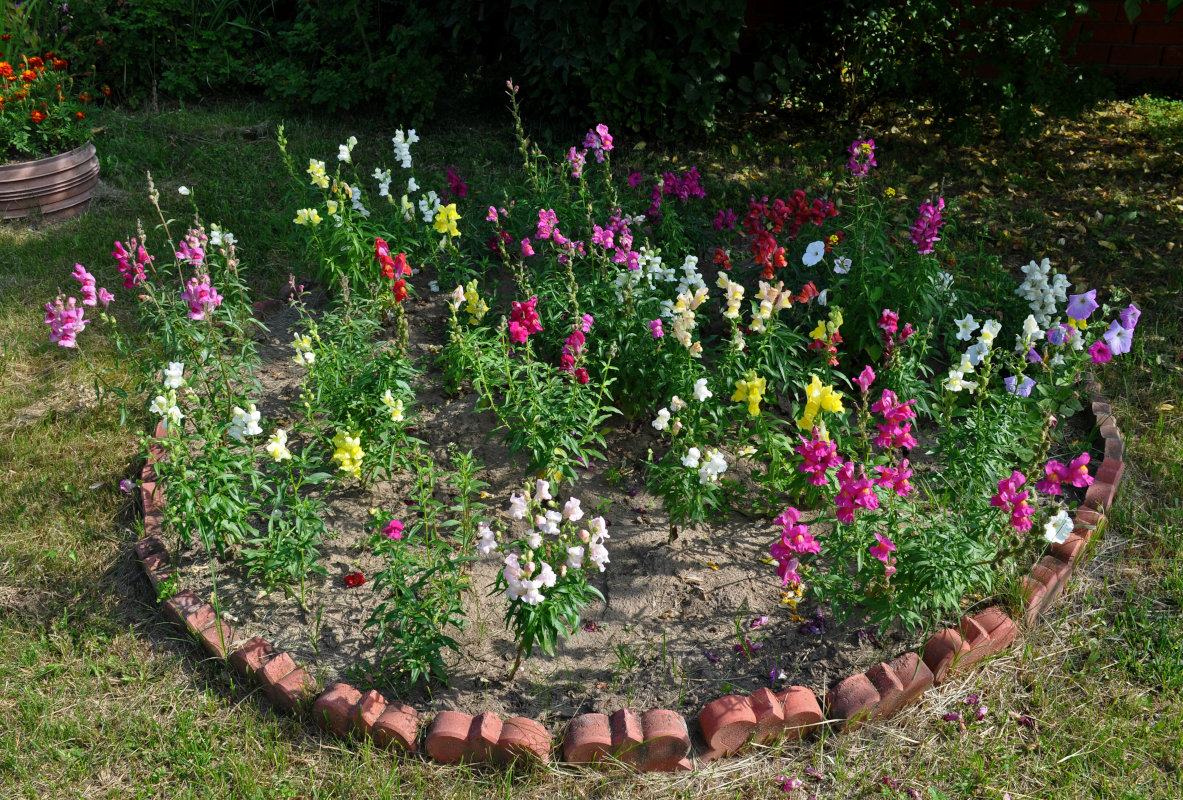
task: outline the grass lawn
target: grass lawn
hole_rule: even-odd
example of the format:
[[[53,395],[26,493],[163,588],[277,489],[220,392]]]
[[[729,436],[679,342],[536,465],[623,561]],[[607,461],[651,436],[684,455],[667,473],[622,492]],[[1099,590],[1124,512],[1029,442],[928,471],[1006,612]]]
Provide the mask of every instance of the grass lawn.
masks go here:
[[[107,111],[96,116],[104,188],[86,215],[57,225],[0,225],[0,696],[0,797],[572,797],[779,797],[775,775],[802,776],[809,766],[822,776],[791,796],[858,797],[994,798],[1177,798],[1183,795],[1183,356],[1183,102],[1147,98],[1102,104],[1075,118],[1046,120],[1045,131],[1029,140],[947,144],[920,111],[906,117],[885,113],[865,129],[806,130],[765,119],[747,120],[696,146],[669,151],[622,142],[637,165],[698,164],[711,191],[742,202],[749,194],[826,187],[855,133],[877,139],[882,179],[918,201],[938,190],[949,202],[951,257],[984,251],[1013,274],[1030,259],[1047,257],[1081,289],[1101,286],[1121,304],[1129,297],[1144,310],[1133,354],[1110,364],[1103,381],[1127,441],[1127,471],[1109,528],[1051,616],[1006,656],[930,692],[923,702],[855,734],[781,746],[676,777],[550,768],[528,772],[443,767],[324,737],[276,714],[258,691],[238,684],[161,619],[131,551],[139,522],[118,481],[137,474],[147,411],[122,421],[114,405],[98,406],[82,358],[49,344],[40,308],[66,283],[76,260],[113,282],[112,243],[154,223],[146,191],[146,171],[179,216],[178,185],[194,190],[205,218],[235,232],[257,297],[278,291],[291,271],[307,274],[291,221],[296,202],[274,141],[275,124],[284,121],[294,154],[324,158],[351,134],[360,138],[364,164],[383,154],[396,122],[283,118],[271,106],[227,103],[148,114]],[[507,115],[494,121],[443,120],[421,132],[416,169],[425,174],[454,166],[474,186],[492,187],[516,162]],[[101,336],[87,336],[83,355],[117,385],[129,382]],[[980,694],[990,713],[964,730],[940,718],[971,693]]]

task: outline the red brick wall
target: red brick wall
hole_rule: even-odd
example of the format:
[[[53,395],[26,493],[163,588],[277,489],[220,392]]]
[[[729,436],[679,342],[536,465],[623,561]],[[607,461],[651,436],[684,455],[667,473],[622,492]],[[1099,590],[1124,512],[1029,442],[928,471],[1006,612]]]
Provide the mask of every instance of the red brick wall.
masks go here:
[[[1177,10],[1172,22],[1166,22],[1166,2],[1144,2],[1140,14],[1132,24],[1126,17],[1123,2],[1095,2],[1092,15],[1083,15],[1066,31],[1065,42],[1075,45],[1075,53],[1065,58],[1071,63],[1097,63],[1105,66],[1105,72],[1133,83],[1148,80],[1183,84],[1183,9]]]

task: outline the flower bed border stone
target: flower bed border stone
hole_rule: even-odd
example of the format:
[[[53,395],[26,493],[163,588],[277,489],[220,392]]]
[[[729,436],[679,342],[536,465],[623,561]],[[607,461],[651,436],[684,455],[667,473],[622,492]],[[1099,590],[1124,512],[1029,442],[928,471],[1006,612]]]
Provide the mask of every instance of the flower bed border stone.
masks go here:
[[[369,738],[381,747],[416,755],[421,750],[437,763],[505,763],[521,760],[545,764],[553,758],[572,764],[620,763],[640,772],[679,772],[782,739],[801,739],[825,725],[833,734],[853,730],[873,719],[888,717],[952,676],[960,676],[990,657],[1005,652],[1017,639],[1020,624],[1031,629],[1059,595],[1094,538],[1103,531],[1124,471],[1124,440],[1098,381],[1086,374],[1083,387],[1104,442],[1104,458],[1081,506],[1074,512],[1075,530],[1064,543],[1054,544],[1020,581],[1021,609],[1014,617],[1000,606],[990,606],[933,635],[918,652],[908,652],[837,682],[821,700],[806,686],[792,686],[776,693],[765,687],[749,695],[726,695],[707,704],[698,715],[695,737],[682,714],[666,709],[583,714],[567,722],[557,750],[551,733],[542,723],[526,717],[501,718],[489,711],[474,715],[452,710],[438,711],[424,729],[424,716],[416,709],[339,681],[320,692],[310,674],[261,636],[243,641],[211,605],[185,589],[160,604],[164,617],[188,632],[210,657],[226,661],[245,680],[261,685],[275,705],[340,738]],[[162,533],[165,497],[152,465],[164,456],[162,446],[152,441],[140,484],[145,536],[134,544],[136,556],[154,590],[177,575]],[[156,438],[165,435],[158,425]]]

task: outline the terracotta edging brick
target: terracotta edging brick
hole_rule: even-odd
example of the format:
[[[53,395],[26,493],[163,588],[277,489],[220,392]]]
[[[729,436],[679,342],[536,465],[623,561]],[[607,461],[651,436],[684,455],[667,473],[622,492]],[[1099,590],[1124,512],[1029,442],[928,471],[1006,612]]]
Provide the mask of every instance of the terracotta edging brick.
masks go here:
[[[298,714],[311,714],[311,719],[336,737],[368,736],[379,746],[417,754],[421,714],[412,707],[339,682],[317,695],[314,681],[292,658],[261,637],[237,643],[234,629],[218,618],[214,608],[187,589],[160,603],[163,616],[191,634],[211,656],[228,661],[245,679],[258,681],[278,708]],[[933,634],[920,653],[909,652],[840,681],[827,693],[825,706],[836,731],[851,730],[874,718],[887,717],[921,697],[928,688],[1012,647],[1019,631],[1014,619],[995,605],[961,619],[958,624]],[[622,708],[611,715],[592,713],[573,718],[567,725],[560,752],[567,763],[594,764],[614,759],[641,771],[691,770],[691,738],[684,716],[669,709],[652,709],[641,714]],[[1066,542],[1053,544],[1022,580],[1023,617],[1030,627],[1061,592],[1093,537],[1103,531],[1124,470],[1124,440],[1098,384],[1090,374],[1084,384],[1106,453],[1075,517],[1076,526]],[[808,687],[792,686],[777,693],[765,688],[748,695],[726,695],[707,704],[697,717],[705,743],[698,760],[707,762],[783,738],[800,739],[826,722],[816,695]],[[503,763],[524,758],[543,764],[550,760],[553,739],[544,724],[519,716],[503,720],[489,711],[475,716],[447,709],[436,714],[423,737],[426,754],[440,763],[477,762]],[[166,457],[163,445],[149,442],[149,459],[140,472],[145,536],[135,544],[135,555],[154,589],[175,574],[163,534],[164,495],[152,465]],[[159,440],[167,434],[161,423],[154,432]]]

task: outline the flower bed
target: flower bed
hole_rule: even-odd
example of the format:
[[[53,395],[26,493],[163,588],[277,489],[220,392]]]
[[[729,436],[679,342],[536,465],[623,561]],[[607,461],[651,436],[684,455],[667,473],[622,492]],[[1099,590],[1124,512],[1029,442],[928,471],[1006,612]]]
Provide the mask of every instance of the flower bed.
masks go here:
[[[170,535],[197,552],[158,587],[165,598],[203,571],[221,618],[271,615],[274,605],[249,607],[250,587],[293,599],[314,657],[369,629],[349,679],[411,701],[455,678],[473,697],[499,682],[498,711],[563,714],[629,703],[638,688],[621,675],[667,673],[679,704],[742,688],[744,699],[708,703],[701,727],[713,753],[733,752],[759,722],[756,704],[774,718],[786,664],[826,620],[854,620],[836,639],[854,647],[817,676],[819,693],[850,668],[868,672],[827,704],[847,720],[865,712],[900,675],[872,645],[857,661],[850,653],[894,632],[916,636],[942,619],[961,618],[968,595],[988,606],[1016,586],[1026,563],[1072,536],[1068,487],[1096,494],[1088,445],[1064,436],[1061,420],[1082,409],[1075,389],[1083,369],[1128,351],[1139,315],[1133,305],[1100,324],[1095,290],[1074,293],[1048,261],[1028,264],[1017,290],[1000,270],[953,268],[940,240],[947,206],[941,197],[922,201],[906,234],[889,222],[903,199],[874,183],[874,141],[853,142],[838,204],[797,191],[781,199],[751,197],[744,211],[710,207],[697,169],[613,178],[611,133],[598,125],[556,165],[530,149],[518,130],[524,169],[485,213],[469,211],[467,184],[451,169],[435,190],[421,191],[412,170],[415,131],[398,131],[392,141],[400,175],[378,166],[369,178],[352,162],[356,139],[340,146],[334,171],[316,157],[298,165],[279,136],[291,174],[314,198],[294,212],[329,300],[316,304],[293,278],[288,315],[261,340],[232,235],[199,219],[177,238],[160,214],[176,274],[155,262],[143,231],[113,253],[160,351],[139,351],[116,331],[116,345],[144,359],[145,384],[164,427],[156,469],[169,498],[162,511]],[[938,681],[951,660],[1014,635],[997,611],[986,610],[929,643],[923,654]],[[84,307],[112,299],[79,264],[83,301],[62,297],[46,306],[52,340],[70,348],[86,324]],[[604,697],[583,691],[585,666],[611,660]],[[214,652],[226,653],[224,625],[202,610],[203,636]],[[695,687],[724,657],[736,680]],[[823,603],[832,615],[791,617],[804,596]],[[624,716],[615,723],[625,741],[649,724]],[[188,625],[197,594],[168,606]],[[268,355],[288,372],[270,385]],[[464,727],[464,717],[440,716],[436,726]],[[482,228],[491,233],[485,245],[466,244]],[[470,719],[490,749],[497,737]],[[283,698],[307,684],[301,672]],[[374,604],[352,600],[372,587]],[[1051,584],[1067,573],[1050,563]],[[268,661],[272,674],[295,662]],[[352,518],[335,501],[353,502]]]

